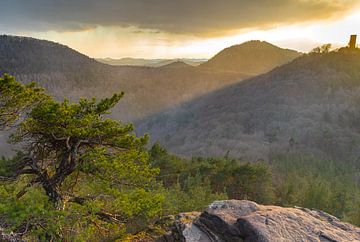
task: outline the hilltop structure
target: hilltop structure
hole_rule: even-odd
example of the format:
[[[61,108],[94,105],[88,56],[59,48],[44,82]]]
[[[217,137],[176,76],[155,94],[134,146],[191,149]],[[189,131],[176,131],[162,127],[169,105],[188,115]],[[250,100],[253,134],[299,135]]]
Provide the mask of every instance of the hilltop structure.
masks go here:
[[[349,48],[352,49],[356,49],[356,47],[357,35],[351,35],[350,37]]]

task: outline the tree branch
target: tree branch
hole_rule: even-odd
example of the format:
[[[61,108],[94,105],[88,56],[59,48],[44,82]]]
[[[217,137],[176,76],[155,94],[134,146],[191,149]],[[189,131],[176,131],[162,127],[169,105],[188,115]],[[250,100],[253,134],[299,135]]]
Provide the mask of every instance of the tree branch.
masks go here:
[[[64,137],[60,138],[56,137],[54,133],[51,133],[52,137],[57,141],[66,141],[66,146],[69,151],[71,148],[70,143],[69,145],[70,137]]]

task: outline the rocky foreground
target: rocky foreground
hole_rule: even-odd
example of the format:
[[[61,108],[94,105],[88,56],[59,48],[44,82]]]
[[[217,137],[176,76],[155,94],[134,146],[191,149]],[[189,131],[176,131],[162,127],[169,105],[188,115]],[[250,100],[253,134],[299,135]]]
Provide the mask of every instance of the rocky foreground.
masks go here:
[[[199,242],[216,241],[229,241],[233,242],[240,241],[263,242],[295,242],[300,241],[321,242],[360,241],[360,228],[354,226],[340,221],[335,217],[321,211],[317,211],[304,208],[286,208],[275,206],[269,206],[259,205],[250,201],[226,200],[228,201],[217,201],[213,203],[202,213],[184,213],[177,216],[174,223],[169,232],[158,240],[166,242],[177,241]]]

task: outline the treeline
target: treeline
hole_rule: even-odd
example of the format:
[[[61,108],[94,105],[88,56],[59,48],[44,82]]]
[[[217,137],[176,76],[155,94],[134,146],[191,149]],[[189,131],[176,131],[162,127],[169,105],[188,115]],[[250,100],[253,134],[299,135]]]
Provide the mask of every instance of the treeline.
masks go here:
[[[213,197],[232,199],[246,199],[265,204],[274,204],[282,206],[298,206],[325,211],[345,221],[360,225],[360,165],[355,162],[351,163],[339,161],[318,159],[314,157],[302,154],[274,155],[271,162],[245,162],[227,157],[219,158],[193,158],[189,160],[180,158],[170,154],[157,143],[152,148],[150,152],[153,166],[160,168],[160,175],[157,177],[169,191],[173,189],[179,189],[186,194],[188,204],[184,203],[180,206],[176,203],[182,201],[172,197],[168,200],[179,206],[178,212],[198,210],[209,204]],[[201,192],[195,193],[190,189],[194,189]],[[204,200],[203,204],[196,203]]]
[[[205,158],[197,157],[190,159],[185,159],[169,154],[158,142],[150,149],[150,158],[152,166],[161,169],[157,178],[169,192],[169,196],[166,200],[172,202],[173,209],[170,213],[201,210],[216,199],[245,199],[257,201],[260,203],[271,203],[274,199],[274,193],[272,187],[272,179],[271,172],[267,165],[262,163],[242,163],[234,159],[228,157],[220,158]]]
[[[323,160],[302,154],[295,155],[278,155],[271,166],[273,173],[273,182],[277,204],[285,206],[298,206],[317,209],[327,212],[343,220],[351,223],[360,226],[360,166],[357,160],[351,162],[347,162],[331,160]]]

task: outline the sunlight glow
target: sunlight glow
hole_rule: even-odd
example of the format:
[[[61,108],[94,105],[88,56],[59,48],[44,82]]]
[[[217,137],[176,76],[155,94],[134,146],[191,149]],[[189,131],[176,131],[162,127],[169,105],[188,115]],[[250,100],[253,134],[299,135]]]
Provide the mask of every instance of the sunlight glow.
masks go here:
[[[299,51],[306,52],[319,45],[325,43],[332,43],[334,47],[347,45],[349,34],[360,34],[360,9],[358,9],[344,18],[339,20],[325,21],[302,24],[297,24],[264,30],[248,29],[229,36],[210,38],[204,38],[187,35],[172,34],[150,30],[143,30],[132,27],[123,28],[117,27],[98,27],[92,30],[77,32],[33,32],[17,33],[20,35],[30,36],[60,42],[92,57],[105,57],[120,58],[124,57],[165,58],[177,58],[181,57],[192,58],[209,58],[224,48],[250,40],[264,40],[284,48],[295,49]]]

